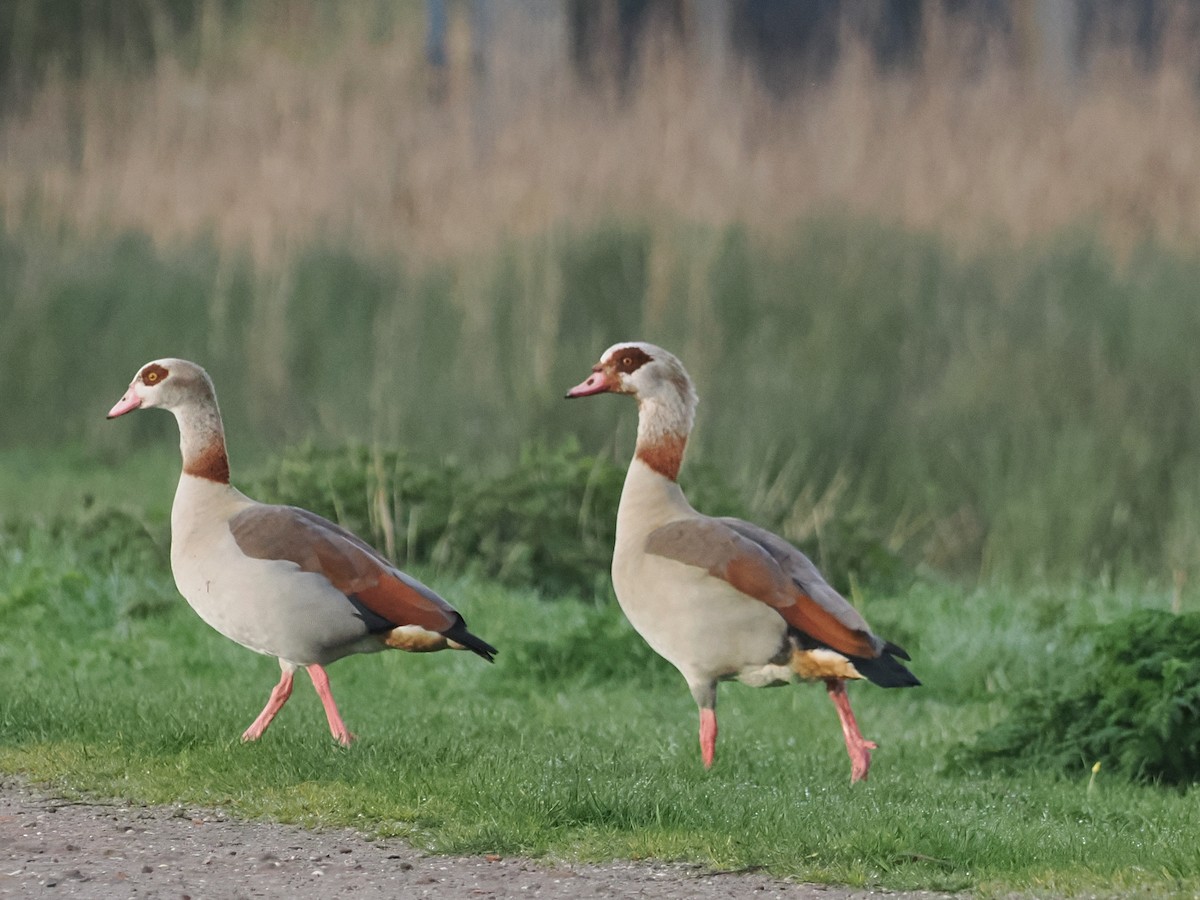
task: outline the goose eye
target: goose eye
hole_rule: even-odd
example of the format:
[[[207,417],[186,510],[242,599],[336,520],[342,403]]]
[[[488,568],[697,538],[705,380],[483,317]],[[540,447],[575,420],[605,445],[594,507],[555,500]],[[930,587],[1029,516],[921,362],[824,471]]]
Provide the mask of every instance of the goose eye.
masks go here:
[[[156,364],[147,368],[141,375],[141,380],[148,386],[153,386],[162,381],[169,374],[167,369]]]
[[[630,374],[638,370],[641,366],[650,361],[650,357],[636,347],[622,348],[621,356],[615,356],[611,364],[619,373]]]

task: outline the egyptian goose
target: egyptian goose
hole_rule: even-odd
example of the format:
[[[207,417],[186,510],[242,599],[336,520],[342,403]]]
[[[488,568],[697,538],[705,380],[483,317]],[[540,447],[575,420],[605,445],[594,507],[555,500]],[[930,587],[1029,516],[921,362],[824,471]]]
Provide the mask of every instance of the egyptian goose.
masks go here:
[[[463,617],[442,597],[396,568],[358,537],[320,516],[298,508],[258,503],[232,488],[222,422],[212,382],[201,366],[170,357],[145,364],[107,416],[111,419],[140,408],[161,407],[174,413],[179,425],[183,467],[171,513],[171,565],[177,588],[198,615],[221,634],[252,650],[278,659],[283,674],[262,711],[241,737],[245,741],[259,739],[291,694],[295,669],[305,667],[322,702],[332,735],[345,746],[353,740],[336,707],[324,666],[350,654],[393,648],[417,652],[467,648],[490,662],[497,650],[467,630]]]
[[[734,679],[757,688],[797,681],[823,680],[838,713],[851,763],[852,782],[867,778],[874,743],[863,738],[851,709],[844,681],[864,677],[884,687],[915,686],[920,681],[895,658],[910,659],[903,649],[874,635],[861,615],[827,583],[807,556],[776,535],[737,518],[711,518],[696,511],[687,501],[677,482],[698,399],[686,370],[675,356],[652,344],[633,342],[609,347],[586,380],[566,393],[568,399],[608,392],[633,395],[640,406],[636,451],[628,471],[618,509],[612,576],[619,605],[641,637],[684,676],[700,711],[699,739],[704,767],[712,767],[717,736],[716,693],[718,681]]]

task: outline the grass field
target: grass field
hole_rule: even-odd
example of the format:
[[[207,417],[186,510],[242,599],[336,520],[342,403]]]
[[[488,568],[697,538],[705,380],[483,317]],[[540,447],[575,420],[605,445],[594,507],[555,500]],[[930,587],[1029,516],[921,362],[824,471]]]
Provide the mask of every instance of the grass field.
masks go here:
[[[474,630],[503,649],[494,667],[466,654],[361,656],[332,667],[334,687],[347,722],[361,739],[347,751],[330,740],[315,696],[305,683],[262,742],[245,747],[237,738],[262,705],[279,672],[273,662],[237,647],[205,627],[176,595],[157,539],[113,527],[90,527],[86,515],[72,528],[8,528],[0,542],[0,682],[0,769],[25,773],[67,792],[144,802],[210,804],[240,815],[315,824],[344,824],[444,852],[522,854],[595,860],[627,856],[693,860],[722,869],[762,865],[779,875],[851,884],[1045,894],[1193,893],[1200,888],[1200,869],[1191,838],[1200,824],[1194,793],[1132,784],[1103,771],[1089,787],[1091,760],[1080,759],[1077,774],[994,775],[963,761],[962,745],[1002,714],[1006,693],[1031,684],[1083,652],[1079,629],[1137,606],[1165,606],[1165,595],[1127,591],[967,589],[924,581],[896,593],[863,593],[859,603],[878,630],[908,645],[924,688],[890,693],[864,685],[851,688],[864,731],[881,744],[869,782],[852,787],[834,712],[818,686],[757,691],[733,685],[722,688],[719,762],[709,774],[699,765],[694,704],[677,674],[645,648],[614,606],[550,599],[431,569],[418,572],[460,606]],[[142,479],[136,471],[124,477],[132,494]]]

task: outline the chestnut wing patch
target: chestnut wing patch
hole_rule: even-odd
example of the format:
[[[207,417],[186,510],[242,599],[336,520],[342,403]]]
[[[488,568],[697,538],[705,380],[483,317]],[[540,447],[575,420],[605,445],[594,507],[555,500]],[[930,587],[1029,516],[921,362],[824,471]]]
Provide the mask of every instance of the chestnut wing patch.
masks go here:
[[[864,620],[851,605],[821,579],[831,598],[823,590],[812,591],[797,581],[766,546],[722,519],[701,518],[675,521],[650,533],[645,546],[647,552],[702,569],[728,583],[743,594],[772,606],[792,626],[820,643],[849,656],[872,658],[880,654],[882,642],[872,635]],[[774,538],[781,544],[791,547],[780,539]]]
[[[316,514],[295,507],[260,505],[241,511],[230,520],[229,527],[236,543],[247,556],[259,559],[292,561],[303,571],[323,575],[340,591],[392,626],[416,625],[431,631],[442,632],[455,626],[461,620],[456,611],[436,593],[398,570],[366,543],[348,531]]]
[[[746,521],[730,517],[725,517],[716,520],[763,548],[775,561],[790,580],[802,591],[810,596],[849,628],[869,632],[869,626],[859,612],[826,581],[817,568],[805,554],[785,540],[765,529]]]

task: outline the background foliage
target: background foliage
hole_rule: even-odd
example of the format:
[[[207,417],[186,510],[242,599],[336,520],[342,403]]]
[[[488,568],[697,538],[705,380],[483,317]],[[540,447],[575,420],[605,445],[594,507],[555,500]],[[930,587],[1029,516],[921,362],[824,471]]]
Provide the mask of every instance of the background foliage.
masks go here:
[[[1080,637],[1095,643],[1091,655],[1078,666],[1052,665],[1038,686],[1013,696],[1007,719],[981,735],[974,750],[976,758],[1012,769],[1033,766],[1071,772],[1095,760],[1130,778],[1184,786],[1200,781],[1200,615],[1176,615],[1160,610],[1145,610]]]
[[[827,219],[796,228],[784,240],[760,241],[737,229],[607,227],[505,249],[485,262],[446,263],[421,274],[332,247],[310,246],[283,273],[266,273],[203,242],[164,252],[136,233],[101,241],[25,228],[0,240],[5,279],[0,317],[0,390],[9,426],[0,437],[8,446],[86,441],[90,453],[111,458],[150,443],[172,444],[173,423],[164,415],[107,424],[102,415],[141,363],[166,354],[200,359],[215,376],[235,459],[259,460],[308,435],[325,447],[354,439],[435,467],[458,460],[484,471],[509,468],[530,445],[557,446],[570,435],[588,452],[622,467],[631,452],[636,415],[632,405],[610,397],[568,403],[560,399],[611,342],[635,336],[658,341],[683,357],[703,398],[685,477],[694,492],[715,480],[739,496],[738,514],[770,522],[810,549],[848,528],[915,564],[950,575],[1017,580],[1153,578],[1166,585],[1195,571],[1200,544],[1200,419],[1191,413],[1200,397],[1200,372],[1193,364],[1200,266],[1180,253],[1146,247],[1119,269],[1100,245],[1080,234],[1025,248],[999,246],[964,258],[938,239],[854,221]],[[647,272],[667,266],[667,295],[660,295]]]
[[[529,444],[509,467],[491,472],[450,460],[433,465],[416,460],[411,454],[358,445],[324,450],[312,444],[298,445],[270,462],[248,483],[254,496],[315,511],[372,540],[399,564],[431,565],[448,572],[469,572],[515,587],[535,588],[547,598],[568,596],[604,602],[612,596],[609,571],[624,468],[606,457],[583,453],[573,438],[554,448]],[[846,592],[854,582],[891,590],[912,579],[912,569],[888,550],[865,525],[853,519],[837,519],[809,549],[822,557],[828,577]],[[715,515],[738,515],[749,505],[718,468],[700,465],[684,482],[693,502]]]

